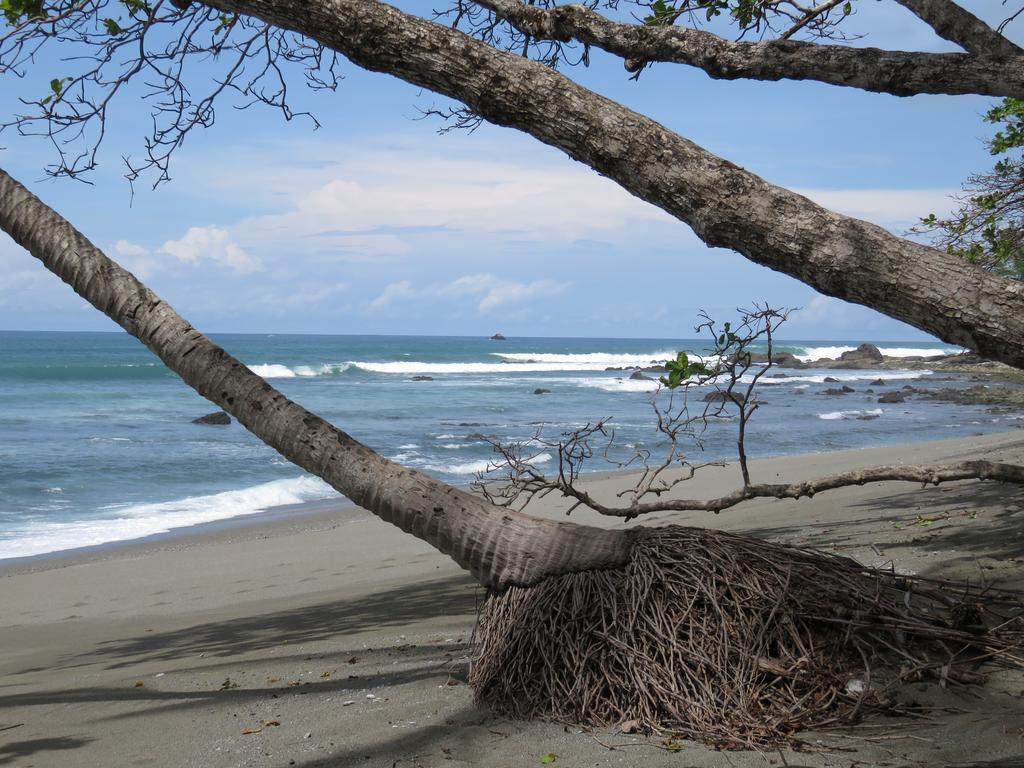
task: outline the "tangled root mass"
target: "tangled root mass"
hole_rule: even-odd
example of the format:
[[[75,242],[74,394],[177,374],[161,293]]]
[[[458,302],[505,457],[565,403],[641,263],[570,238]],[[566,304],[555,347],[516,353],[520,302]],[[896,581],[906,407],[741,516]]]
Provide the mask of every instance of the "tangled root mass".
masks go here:
[[[623,568],[559,576],[528,588],[515,587],[487,598],[478,621],[476,649],[470,675],[477,698],[499,711],[520,718],[538,717],[599,726],[616,726],[695,739],[723,747],[793,745],[798,730],[848,722],[889,702],[887,689],[902,678],[932,670],[950,680],[965,679],[981,659],[1010,658],[1020,639],[1020,611],[1009,595],[978,594],[959,586],[868,568],[848,558],[705,529],[672,526],[639,530],[630,562]]]

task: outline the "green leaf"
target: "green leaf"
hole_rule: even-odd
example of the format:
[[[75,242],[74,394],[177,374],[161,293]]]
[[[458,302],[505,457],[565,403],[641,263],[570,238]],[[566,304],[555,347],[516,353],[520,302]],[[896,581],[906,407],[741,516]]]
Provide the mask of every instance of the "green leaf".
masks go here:
[[[62,86],[62,79],[52,79],[50,82],[50,87],[54,94],[58,96],[61,94]]]
[[[108,18],[103,20],[104,27],[109,35],[118,35],[122,30],[117,21],[113,19]]]
[[[847,2],[843,5],[842,10],[844,15],[849,15],[852,11],[852,6],[850,2]]]
[[[541,763],[546,765],[547,764],[551,764],[557,761],[558,757],[555,753],[549,753],[541,758]]]

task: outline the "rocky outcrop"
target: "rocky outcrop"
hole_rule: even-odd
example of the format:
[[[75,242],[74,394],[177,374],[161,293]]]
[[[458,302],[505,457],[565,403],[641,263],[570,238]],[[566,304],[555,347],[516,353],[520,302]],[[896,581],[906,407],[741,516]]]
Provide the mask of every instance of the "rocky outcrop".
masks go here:
[[[231,418],[226,412],[220,411],[212,413],[193,419],[191,423],[205,425],[231,425]]]
[[[864,343],[858,346],[855,350],[851,350],[841,353],[839,360],[847,362],[869,362],[874,363],[883,361],[884,357],[880,351],[874,344]]]
[[[729,392],[725,390],[715,390],[705,395],[703,399],[706,402],[732,402],[738,405],[744,405],[746,401],[743,394],[735,392]]]
[[[637,370],[632,373],[629,378],[632,380],[643,380],[652,381],[655,379],[645,374],[642,370]]]
[[[906,395],[901,391],[892,391],[884,393],[878,397],[877,402],[879,403],[886,404],[901,403],[905,401]]]
[[[543,388],[538,388],[533,391],[534,396],[535,395],[540,395],[549,394],[551,391],[547,389]]]
[[[411,381],[433,381],[433,377],[426,375],[416,375],[411,377]]]
[[[496,333],[490,337],[489,336],[490,340],[497,340],[502,341],[506,340],[506,338],[503,334],[499,333]]]
[[[918,392],[923,398],[965,405],[982,405],[1024,407],[1024,388],[1013,386],[996,386],[977,385],[963,389],[945,388],[934,390],[922,390]]]

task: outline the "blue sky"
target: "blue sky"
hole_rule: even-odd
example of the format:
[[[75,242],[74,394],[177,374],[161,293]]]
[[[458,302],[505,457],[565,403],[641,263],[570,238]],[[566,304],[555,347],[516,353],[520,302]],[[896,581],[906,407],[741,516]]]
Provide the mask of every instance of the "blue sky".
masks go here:
[[[216,126],[191,136],[173,161],[171,182],[154,190],[137,183],[134,198],[123,176],[122,154],[140,154],[148,107],[131,96],[119,104],[93,185],[45,179],[42,168],[54,158],[46,141],[9,135],[0,136],[0,164],[157,291],[198,327],[209,332],[402,333],[471,335],[689,337],[700,309],[721,318],[754,301],[801,308],[783,332],[787,338],[905,340],[928,338],[918,331],[868,310],[820,296],[806,286],[721,249],[708,249],[683,225],[564,155],[514,131],[486,126],[475,132],[438,134],[439,122],[420,113],[444,100],[386,76],[364,72],[346,62],[338,92],[298,95],[323,125],[317,132],[301,120],[287,123],[269,110],[236,111],[223,103]],[[618,62],[595,54],[590,68],[570,71],[582,83],[650,115],[703,146],[777,183],[797,190],[827,206],[903,233],[920,215],[947,210],[964,177],[992,164],[980,141],[991,130],[979,119],[994,99],[924,96],[902,99],[809,83],[716,82],[685,66],[660,65],[631,82]],[[112,330],[114,326],[0,234],[0,330]],[[955,50],[907,12],[886,0],[857,0],[854,24],[875,31],[863,43],[916,50]],[[17,96],[35,93],[53,74],[40,64],[38,81],[0,78],[0,100],[9,114]],[[999,11],[998,3],[974,3],[974,12]]]

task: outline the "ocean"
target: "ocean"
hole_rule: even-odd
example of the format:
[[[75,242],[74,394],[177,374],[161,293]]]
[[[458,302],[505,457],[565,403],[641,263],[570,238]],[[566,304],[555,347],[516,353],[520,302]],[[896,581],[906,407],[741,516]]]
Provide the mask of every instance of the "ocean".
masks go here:
[[[143,537],[197,524],[252,514],[272,507],[332,497],[335,491],[287,462],[237,424],[204,427],[191,420],[217,409],[185,386],[136,340],[121,333],[0,332],[0,560]],[[540,428],[550,438],[603,418],[615,429],[613,458],[660,446],[651,401],[656,382],[630,379],[630,371],[605,370],[662,362],[681,350],[703,352],[707,343],[698,340],[513,338],[503,341],[472,337],[280,335],[223,334],[212,338],[289,396],[389,458],[456,484],[467,484],[495,458],[488,437],[503,441],[530,440]],[[786,378],[764,379],[763,401],[749,428],[747,447],[751,457],[825,451],[1000,431],[1014,427],[1017,416],[991,413],[983,407],[908,399],[905,403],[882,405],[863,389],[880,376],[891,390],[913,381],[915,387],[943,386],[921,371],[819,370],[785,370]],[[735,457],[735,423],[714,423],[694,461]],[[775,346],[809,360],[835,356],[857,345],[835,342],[787,341]],[[886,355],[927,355],[960,351],[940,343],[893,344],[876,342]],[[842,397],[822,396],[827,375],[857,390]],[[602,472],[614,467],[596,458],[588,469]],[[536,461],[551,463],[551,454],[542,451]]]

